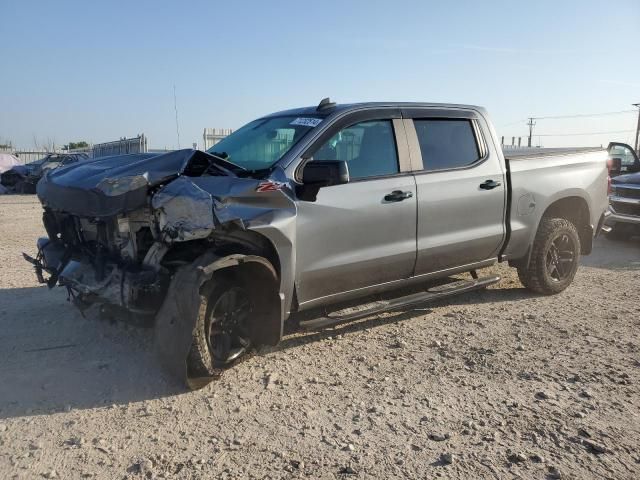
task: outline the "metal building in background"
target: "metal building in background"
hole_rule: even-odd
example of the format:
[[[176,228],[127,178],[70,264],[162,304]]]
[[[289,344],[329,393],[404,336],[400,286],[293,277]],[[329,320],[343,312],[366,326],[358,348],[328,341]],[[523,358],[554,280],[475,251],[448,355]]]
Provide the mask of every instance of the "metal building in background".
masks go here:
[[[223,129],[209,128],[205,128],[203,135],[203,144],[204,146],[203,151],[208,149],[233,132],[233,129]]]
[[[138,153],[144,153],[148,151],[147,139],[144,134],[140,134],[136,137],[130,138],[122,138],[118,140],[110,142],[95,144],[91,147],[92,157],[95,158],[105,156]]]

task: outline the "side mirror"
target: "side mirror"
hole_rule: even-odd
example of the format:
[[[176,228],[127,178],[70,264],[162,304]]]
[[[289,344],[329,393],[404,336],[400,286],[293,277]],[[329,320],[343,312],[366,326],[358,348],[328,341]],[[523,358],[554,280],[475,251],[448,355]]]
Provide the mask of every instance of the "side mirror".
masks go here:
[[[608,169],[609,171],[609,175],[610,177],[614,177],[620,175],[622,171],[622,159],[620,158],[609,158],[607,162]]]
[[[349,182],[349,172],[347,162],[338,160],[313,160],[306,163],[302,172],[302,182],[305,184],[321,184],[321,186],[330,186]]]
[[[302,172],[302,186],[298,187],[297,192],[299,198],[308,201],[315,201],[320,188],[335,185],[343,184],[349,182],[349,173],[347,161],[335,160],[313,160],[307,162],[304,166]]]

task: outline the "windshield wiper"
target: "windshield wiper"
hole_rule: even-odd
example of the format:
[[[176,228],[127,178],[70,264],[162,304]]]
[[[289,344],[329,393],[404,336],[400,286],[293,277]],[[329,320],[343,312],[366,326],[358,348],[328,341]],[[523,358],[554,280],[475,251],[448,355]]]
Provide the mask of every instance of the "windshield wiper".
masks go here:
[[[237,171],[246,172],[247,169],[228,160],[228,156],[225,151],[221,153],[217,152],[206,152],[209,156],[213,157],[217,164],[229,170],[233,171]]]

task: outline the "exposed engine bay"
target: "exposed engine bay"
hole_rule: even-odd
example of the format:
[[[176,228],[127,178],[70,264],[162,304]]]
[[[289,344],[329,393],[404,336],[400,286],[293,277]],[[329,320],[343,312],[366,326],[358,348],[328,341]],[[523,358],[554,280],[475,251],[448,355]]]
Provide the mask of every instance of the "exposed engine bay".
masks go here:
[[[186,297],[177,281],[182,278],[211,279],[213,272],[221,268],[235,268],[248,289],[256,289],[254,282],[260,279],[262,288],[255,306],[261,306],[261,324],[252,326],[252,344],[279,342],[282,330],[282,312],[275,250],[264,235],[250,231],[268,223],[263,218],[273,219],[273,208],[277,208],[280,216],[289,217],[296,213],[289,193],[282,182],[277,188],[261,189],[263,172],[251,172],[240,169],[218,157],[197,150],[182,150],[163,154],[140,154],[103,158],[50,172],[38,185],[38,195],[44,207],[43,222],[48,236],[37,240],[37,257],[24,256],[35,268],[39,281],[51,287],[58,285],[67,288],[69,299],[83,312],[92,305],[100,305],[102,313],[139,326],[150,326],[164,318],[164,328],[156,329],[170,336],[162,339],[156,331],[156,340],[166,351],[179,352],[170,363],[172,371],[184,371],[185,357],[200,296],[197,290]],[[175,344],[175,325],[180,325],[186,333],[184,344]],[[256,196],[260,197],[261,207],[256,207]]]

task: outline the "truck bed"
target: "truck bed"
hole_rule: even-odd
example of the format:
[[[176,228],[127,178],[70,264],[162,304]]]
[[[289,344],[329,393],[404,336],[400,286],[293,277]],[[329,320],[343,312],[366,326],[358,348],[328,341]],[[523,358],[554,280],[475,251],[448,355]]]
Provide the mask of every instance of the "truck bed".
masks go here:
[[[513,259],[521,258],[532,243],[540,220],[545,211],[557,201],[564,199],[573,199],[577,202],[570,208],[577,208],[583,200],[589,212],[589,224],[595,229],[599,222],[601,214],[606,210],[608,202],[607,193],[607,176],[606,161],[608,157],[606,148],[525,148],[504,150],[505,161],[510,181],[509,204],[509,240],[504,252],[506,258]]]
[[[521,147],[511,148],[503,148],[503,154],[506,160],[515,159],[520,159],[533,158],[552,155],[568,155],[581,154],[606,150],[604,147],[576,147],[554,148]]]

